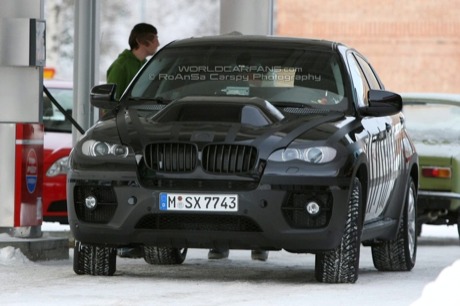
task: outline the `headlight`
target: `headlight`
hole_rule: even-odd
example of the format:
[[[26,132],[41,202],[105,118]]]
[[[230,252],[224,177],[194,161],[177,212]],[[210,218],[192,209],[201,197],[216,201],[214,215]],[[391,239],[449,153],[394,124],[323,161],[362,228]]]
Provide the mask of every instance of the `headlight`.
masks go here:
[[[126,157],[129,152],[129,147],[119,144],[112,144],[105,142],[92,140],[88,140],[83,143],[82,147],[82,151],[84,155],[96,157],[101,156],[108,156],[110,155],[118,157]]]
[[[336,156],[337,152],[334,148],[330,147],[322,146],[313,147],[304,149],[298,148],[290,148],[278,150],[271,154],[269,158],[270,161],[282,162],[286,162],[294,160],[299,160],[307,162],[316,164],[325,163],[332,161]]]
[[[62,158],[61,158],[54,162],[49,168],[46,173],[46,176],[51,177],[53,177],[62,174],[66,175],[69,169],[69,157],[67,156]]]

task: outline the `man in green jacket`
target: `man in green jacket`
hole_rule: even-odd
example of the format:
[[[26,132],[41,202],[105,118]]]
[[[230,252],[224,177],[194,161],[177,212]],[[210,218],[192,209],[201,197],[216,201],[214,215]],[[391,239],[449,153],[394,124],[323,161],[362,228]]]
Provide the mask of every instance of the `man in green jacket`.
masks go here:
[[[129,38],[129,42],[130,50],[125,49],[111,65],[107,71],[107,83],[113,83],[117,85],[116,98],[119,99],[131,81],[140,69],[145,63],[147,57],[153,55],[157,50],[160,44],[158,38],[158,33],[156,28],[152,25],[144,23],[139,23],[132,28]]]
[[[116,95],[116,99],[119,100],[131,81],[147,60],[147,56],[152,56],[157,50],[160,44],[158,38],[158,33],[156,28],[152,25],[144,23],[136,24],[131,31],[128,42],[131,50],[125,49],[111,65],[107,71],[107,83],[113,83],[117,85]],[[118,255],[124,257],[141,257],[142,250],[139,248],[120,248],[118,251]]]

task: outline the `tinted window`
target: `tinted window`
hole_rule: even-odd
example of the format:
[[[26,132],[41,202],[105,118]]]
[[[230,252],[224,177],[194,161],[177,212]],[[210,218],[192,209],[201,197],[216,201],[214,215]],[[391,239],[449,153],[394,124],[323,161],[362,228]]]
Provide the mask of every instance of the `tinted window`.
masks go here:
[[[358,55],[354,54],[359,64],[362,69],[367,80],[370,88],[373,89],[382,89],[380,84],[373,70],[370,66],[363,58]]]
[[[348,53],[347,57],[350,68],[351,75],[356,95],[358,106],[364,106],[368,105],[367,98],[368,85],[363,72],[360,67],[352,53]]]
[[[288,103],[299,103],[320,108],[329,108],[344,111],[347,107],[343,74],[339,59],[335,52],[281,48],[268,48],[264,46],[243,47],[209,45],[191,48],[171,48],[163,50],[153,58],[133,87],[130,96],[137,99],[151,99],[160,97],[167,101],[179,99],[188,96],[237,96],[258,97],[277,104]]]

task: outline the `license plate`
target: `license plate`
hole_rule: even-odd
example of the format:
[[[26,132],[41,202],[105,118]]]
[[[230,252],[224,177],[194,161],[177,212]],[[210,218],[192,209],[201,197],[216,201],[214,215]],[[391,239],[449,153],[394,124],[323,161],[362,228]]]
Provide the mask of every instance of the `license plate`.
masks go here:
[[[226,194],[193,194],[171,193],[160,193],[160,210],[169,211],[207,211],[230,212],[234,212],[238,211],[238,195]]]

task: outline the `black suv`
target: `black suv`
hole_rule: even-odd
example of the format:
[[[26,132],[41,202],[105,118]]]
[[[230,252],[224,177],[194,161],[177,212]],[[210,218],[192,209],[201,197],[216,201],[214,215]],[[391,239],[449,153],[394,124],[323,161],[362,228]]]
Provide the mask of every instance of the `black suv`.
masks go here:
[[[330,283],[354,283],[357,279],[361,244],[371,247],[375,267],[382,271],[410,271],[415,264],[416,252],[415,216],[418,180],[418,157],[405,128],[401,97],[386,90],[368,61],[357,51],[339,43],[309,39],[235,35],[225,35],[175,41],[162,49],[142,68],[117,104],[114,99],[115,84],[94,86],[91,93],[91,104],[105,110],[106,116],[88,130],[72,151],[68,181],[68,208],[70,225],[75,238],[74,270],[77,274],[114,275],[118,248],[139,247],[149,264],[181,264],[185,259],[188,248],[213,248],[283,250],[291,252],[316,254],[316,280]]]

